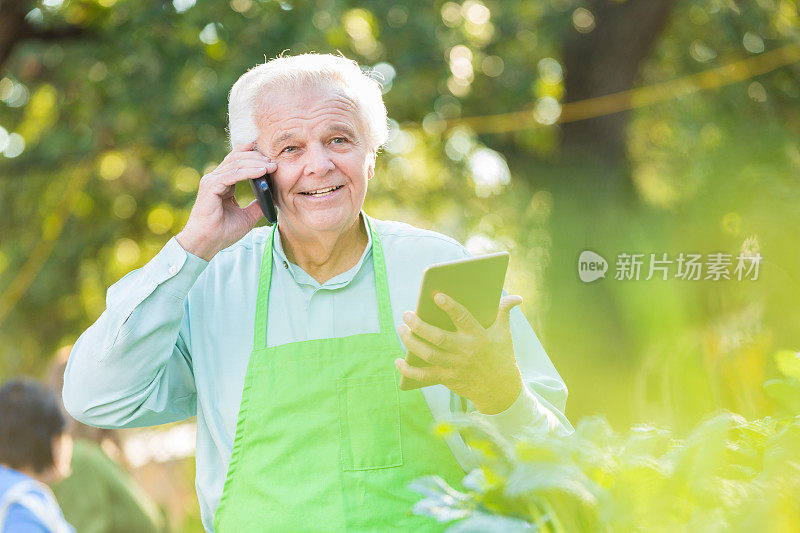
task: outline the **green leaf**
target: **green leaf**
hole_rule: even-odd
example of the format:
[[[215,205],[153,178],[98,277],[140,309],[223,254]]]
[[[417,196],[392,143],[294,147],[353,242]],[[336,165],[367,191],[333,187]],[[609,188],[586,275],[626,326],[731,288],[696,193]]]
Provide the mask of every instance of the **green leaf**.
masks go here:
[[[440,522],[447,522],[463,518],[469,515],[473,507],[470,496],[453,489],[448,483],[438,476],[427,476],[413,481],[408,485],[409,489],[424,494],[426,498],[416,503],[413,507],[414,514],[429,516]]]
[[[775,353],[775,361],[780,372],[786,376],[800,380],[800,352],[794,352],[787,350],[783,350]]]
[[[584,504],[592,506],[597,503],[597,494],[601,489],[595,485],[577,465],[568,465],[540,463],[527,463],[516,466],[506,482],[505,494],[511,498],[538,492],[562,492],[574,496]]]
[[[538,531],[538,527],[523,520],[501,516],[488,514],[479,511],[475,511],[466,519],[447,529],[447,533],[505,533],[528,532]]]
[[[793,413],[800,413],[800,383],[793,380],[783,379],[775,379],[765,382],[763,386],[767,394],[781,406],[786,410]]]

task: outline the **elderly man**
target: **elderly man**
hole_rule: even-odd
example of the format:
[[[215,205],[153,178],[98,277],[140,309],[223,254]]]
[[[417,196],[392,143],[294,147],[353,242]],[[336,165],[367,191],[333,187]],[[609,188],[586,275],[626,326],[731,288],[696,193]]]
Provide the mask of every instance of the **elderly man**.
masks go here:
[[[433,421],[447,419],[466,398],[468,410],[511,437],[526,428],[567,433],[573,430],[563,414],[567,390],[520,310],[518,295],[501,298],[496,323],[484,330],[464,308],[445,295],[441,304],[458,326],[457,333],[444,332],[421,321],[412,311],[425,266],[470,256],[458,242],[442,234],[368,216],[361,210],[379,147],[387,140],[387,120],[379,86],[352,61],[331,55],[309,54],[275,59],[247,71],[231,89],[229,111],[232,150],[215,170],[201,178],[196,201],[186,225],[146,266],[127,275],[108,290],[107,311],[77,340],[65,374],[64,401],[70,413],[85,424],[113,427],[135,427],[171,422],[197,415],[197,487],[204,527],[209,531],[327,531],[438,530],[444,527],[408,511],[419,496],[406,488],[411,479],[434,473],[456,485],[471,464],[467,446],[456,433],[442,440],[430,432]],[[241,209],[234,197],[234,184],[271,173],[278,225],[253,228],[262,215],[256,201]],[[411,367],[403,359],[406,348],[433,365],[425,368]],[[422,381],[423,389],[398,391],[400,375]]]

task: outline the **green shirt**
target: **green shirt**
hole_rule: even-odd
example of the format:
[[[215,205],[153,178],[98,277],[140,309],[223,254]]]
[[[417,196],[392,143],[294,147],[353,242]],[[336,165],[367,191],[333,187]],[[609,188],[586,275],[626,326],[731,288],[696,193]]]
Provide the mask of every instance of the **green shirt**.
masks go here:
[[[163,520],[155,506],[124,470],[104,453],[98,444],[82,439],[75,439],[71,465],[73,473],[52,488],[67,521],[81,533],[147,533],[163,531]]]

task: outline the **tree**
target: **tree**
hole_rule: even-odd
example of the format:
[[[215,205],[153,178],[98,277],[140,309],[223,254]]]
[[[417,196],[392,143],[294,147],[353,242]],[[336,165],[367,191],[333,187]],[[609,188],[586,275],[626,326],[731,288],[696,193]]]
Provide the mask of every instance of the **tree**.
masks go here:
[[[566,72],[565,80],[566,102],[575,102],[632,89],[638,80],[643,62],[647,59],[666,26],[677,0],[629,0],[625,2],[606,0],[587,1],[587,7],[573,15],[578,31],[567,33],[563,47],[563,59]],[[563,142],[565,151],[588,152],[596,157],[618,165],[626,160],[626,135],[629,112],[625,111],[565,124]]]

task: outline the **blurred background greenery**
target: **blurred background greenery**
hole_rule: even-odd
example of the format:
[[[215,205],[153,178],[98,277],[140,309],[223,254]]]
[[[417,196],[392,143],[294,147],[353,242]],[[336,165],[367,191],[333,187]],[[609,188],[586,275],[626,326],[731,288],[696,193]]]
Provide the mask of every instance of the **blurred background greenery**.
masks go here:
[[[364,207],[374,217],[404,221],[453,236],[475,252],[505,249],[513,253],[505,289],[524,296],[522,308],[570,390],[566,415],[573,421],[600,413],[619,429],[641,421],[666,425],[681,433],[718,408],[728,408],[749,418],[769,415],[775,408],[761,384],[777,374],[772,353],[800,347],[800,316],[793,304],[800,294],[800,255],[797,250],[800,162],[800,23],[797,0],[474,0],[425,3],[370,1],[256,1],[4,0],[0,8],[0,381],[17,374],[40,376],[56,349],[73,341],[105,308],[105,289],[129,271],[146,263],[186,223],[199,179],[228,153],[226,134],[227,92],[243,71],[281,53],[339,52],[378,73],[391,121],[391,138],[382,155]],[[675,259],[679,254],[732,254],[731,280],[680,280],[672,263],[669,279],[646,279],[650,253]],[[587,284],[578,279],[578,255],[592,249],[610,262],[606,278]],[[615,260],[622,253],[646,254],[640,281],[615,279]],[[733,270],[737,254],[762,255],[758,278],[737,280]],[[172,518],[190,530],[198,524],[192,516]],[[252,196],[245,184],[238,195],[245,203]]]

